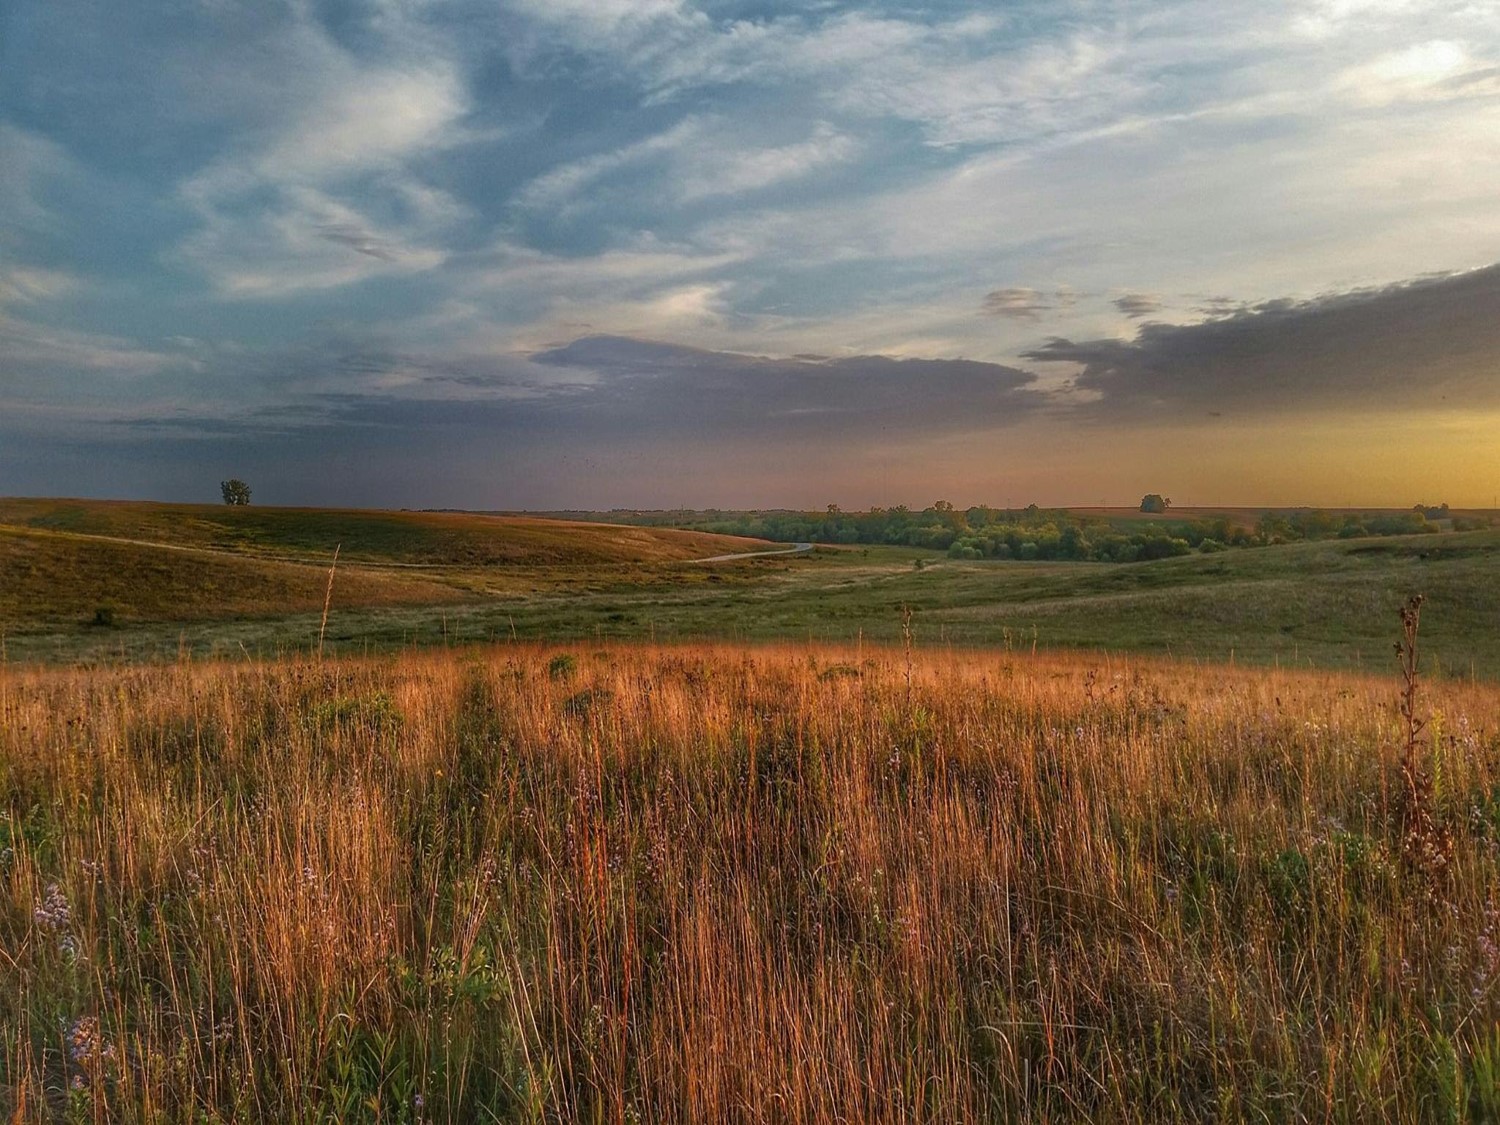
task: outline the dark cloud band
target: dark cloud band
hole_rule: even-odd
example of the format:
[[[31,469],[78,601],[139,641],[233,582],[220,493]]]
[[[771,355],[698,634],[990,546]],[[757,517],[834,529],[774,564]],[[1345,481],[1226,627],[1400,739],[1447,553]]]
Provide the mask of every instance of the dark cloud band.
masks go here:
[[[1176,408],[1250,411],[1261,414],[1334,407],[1359,412],[1440,406],[1465,407],[1500,405],[1500,264],[1471,272],[1419,279],[1379,289],[1354,291],[1302,301],[1274,300],[1190,325],[1145,324],[1133,340],[1052,341],[1023,355],[1040,363],[1065,362],[1081,365],[1075,386],[1098,396],[1093,409],[1115,413]]]

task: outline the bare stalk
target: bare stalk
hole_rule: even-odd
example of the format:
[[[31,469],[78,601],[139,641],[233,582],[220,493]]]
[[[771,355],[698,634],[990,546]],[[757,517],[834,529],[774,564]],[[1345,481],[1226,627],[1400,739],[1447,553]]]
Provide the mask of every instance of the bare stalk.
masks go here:
[[[1395,644],[1402,680],[1399,708],[1404,728],[1401,768],[1403,787],[1402,823],[1403,833],[1403,856],[1409,867],[1424,878],[1430,898],[1434,895],[1437,883],[1446,872],[1453,858],[1453,839],[1451,829],[1438,821],[1435,812],[1433,780],[1421,764],[1419,739],[1428,722],[1418,716],[1420,610],[1424,600],[1422,594],[1411,595],[1400,610],[1402,638]]]
[[[329,573],[325,593],[325,597],[320,625],[318,649],[318,658],[321,662],[323,655],[324,639],[330,606],[337,561],[341,547],[341,542],[336,547]]]
[[[906,710],[910,715],[912,702],[912,630],[911,626],[912,616],[911,608],[907,605],[902,605],[902,626],[903,644],[905,656],[905,676]]]

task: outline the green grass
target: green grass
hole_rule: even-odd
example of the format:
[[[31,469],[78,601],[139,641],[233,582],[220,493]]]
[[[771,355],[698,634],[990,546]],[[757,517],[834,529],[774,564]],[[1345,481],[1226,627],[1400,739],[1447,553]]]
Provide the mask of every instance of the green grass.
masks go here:
[[[327,639],[336,650],[359,651],[506,639],[733,639],[898,640],[901,606],[912,606],[919,644],[1098,649],[1160,653],[1207,660],[1387,669],[1394,611],[1410,592],[1427,595],[1426,653],[1450,674],[1500,675],[1500,531],[1301,543],[1132,564],[959,562],[907,547],[820,549],[812,555],[705,566],[681,561],[722,550],[724,539],[652,529],[487,517],[0,500],[0,520],[73,525],[72,533],[0,530],[0,618],[10,659],[51,661],[160,658],[182,651],[275,653],[315,643],[331,538],[347,533]],[[210,552],[225,550],[217,536],[241,518],[255,554],[194,554],[79,537],[78,528],[142,539],[181,519]],[[99,629],[85,624],[97,604],[117,605],[121,628]],[[298,567],[278,560],[297,557],[318,562]]]
[[[738,564],[747,579],[561,595],[542,594],[448,608],[441,617],[429,608],[405,607],[360,613],[339,621],[341,643],[352,648],[507,638],[722,638],[898,641],[902,605],[912,606],[918,643],[1021,648],[1075,648],[1149,652],[1218,661],[1389,669],[1392,622],[1403,597],[1419,590],[1428,596],[1425,643],[1429,666],[1457,674],[1500,675],[1500,535],[1476,532],[1466,536],[1299,545],[1130,565],[933,562],[917,571],[908,552],[893,549],[846,553],[820,552],[812,559]]]

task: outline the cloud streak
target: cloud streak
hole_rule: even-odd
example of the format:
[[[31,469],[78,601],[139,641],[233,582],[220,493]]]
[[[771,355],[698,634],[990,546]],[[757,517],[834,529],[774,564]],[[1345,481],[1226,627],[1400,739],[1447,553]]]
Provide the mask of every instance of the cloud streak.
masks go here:
[[[1157,295],[1142,293],[1127,293],[1113,299],[1112,303],[1121,313],[1133,319],[1137,319],[1159,311],[1164,307],[1161,300]]]
[[[1044,407],[1045,399],[1033,389],[1034,375],[1005,365],[959,360],[903,359],[872,355],[837,357],[768,357],[706,350],[637,339],[605,336],[584,338],[531,356],[532,361],[588,374],[587,390],[568,397],[569,417],[591,416],[623,432],[709,433],[777,444],[789,436],[841,442],[874,439],[893,432],[908,438],[1011,425]]]
[[[241,142],[190,177],[179,188],[180,197],[197,217],[199,229],[180,242],[176,256],[208,276],[224,297],[283,298],[301,291],[340,287],[382,275],[427,271],[444,262],[443,234],[467,208],[421,178],[419,162],[466,139],[460,122],[469,109],[465,88],[453,64],[441,56],[399,57],[373,64],[359,59],[309,19],[299,19],[266,35],[266,44],[296,63],[287,76],[298,92],[294,108],[269,126],[247,131]]]

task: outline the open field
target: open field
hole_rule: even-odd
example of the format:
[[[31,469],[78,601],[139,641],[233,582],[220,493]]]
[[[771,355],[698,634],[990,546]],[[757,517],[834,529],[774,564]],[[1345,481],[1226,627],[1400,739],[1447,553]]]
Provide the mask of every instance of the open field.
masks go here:
[[[1409,508],[1389,508],[1322,506],[1315,509],[1307,507],[1239,507],[1174,505],[1165,513],[1148,513],[1129,507],[1079,506],[1066,509],[1070,514],[1083,518],[1134,522],[1225,519],[1236,525],[1253,527],[1263,515],[1288,515],[1315,510],[1327,513],[1336,517],[1378,515],[1392,516],[1408,514]],[[1459,508],[1450,510],[1451,516],[1489,521],[1500,518],[1500,509]]]
[[[511,1121],[1492,1120],[1500,1113],[1500,687],[1446,680],[1419,697],[1436,823],[1452,835],[1452,866],[1432,870],[1404,858],[1394,687],[1387,678],[1071,655],[855,649],[589,645],[567,650],[527,645],[360,660],[172,664],[109,670],[0,670],[0,1106],[11,1120]]]
[[[338,603],[341,608],[458,604],[489,597],[608,583],[625,587],[680,569],[685,560],[768,546],[758,541],[694,532],[564,523],[537,519],[396,512],[224,507],[93,501],[0,499],[0,629],[98,641],[87,629],[102,609],[114,625],[129,628],[272,619],[321,610],[334,551],[339,550]]]
[[[808,560],[766,560],[737,566],[740,580],[534,596],[454,608],[441,619],[421,608],[371,611],[340,623],[346,646],[508,638],[665,638],[808,639],[845,642],[900,639],[902,606],[912,607],[917,635],[923,643],[1021,649],[1059,647],[1172,654],[1217,661],[1390,669],[1390,624],[1403,597],[1420,590],[1428,595],[1428,650],[1437,666],[1454,674],[1500,675],[1500,534],[1489,533],[1307,544],[1126,565],[932,561],[917,570],[918,551],[885,548],[818,552]]]
[[[511,516],[307,508],[239,507],[114,501],[0,498],[0,526],[68,532],[78,535],[210,549],[223,552],[326,564],[337,546],[341,558],[355,562],[440,568],[617,565],[681,561],[760,546],[760,541],[705,533]]]
[[[159,659],[183,652],[277,655],[315,645],[332,546],[342,541],[327,644],[344,652],[383,651],[417,645],[524,639],[686,639],[882,641],[899,640],[902,606],[911,606],[920,642],[1016,649],[1069,648],[1160,653],[1215,661],[1389,669],[1389,626],[1403,597],[1418,591],[1428,596],[1428,644],[1434,667],[1452,674],[1500,677],[1500,531],[1482,531],[1307,542],[1125,564],[950,560],[930,551],[892,547],[820,548],[812,554],[704,565],[686,560],[758,546],[741,540],[661,529],[406,513],[348,513],[45,501],[0,501],[0,555],[0,636],[8,660],[61,662]],[[185,548],[151,541],[182,524]],[[100,606],[111,611],[112,628],[91,624]]]
[[[204,620],[266,613],[269,606],[291,613],[316,611],[324,604],[328,567],[269,560],[248,556],[42,530],[21,529],[0,525],[0,619],[13,623],[84,622],[102,606],[120,621]],[[455,587],[413,572],[346,567],[339,587],[347,604],[364,606],[452,601],[464,595]]]
[[[1496,1120],[1500,1105],[1500,532],[1482,531],[1293,543],[1125,564],[950,559],[915,547],[857,547],[703,564],[757,542],[661,529],[455,515],[0,500],[0,1113],[18,1121],[503,1121]],[[1421,762],[1443,864],[1410,845],[1391,649],[1400,602],[1424,592]],[[313,659],[333,546],[341,544],[324,661]],[[908,608],[915,647],[899,648]]]

